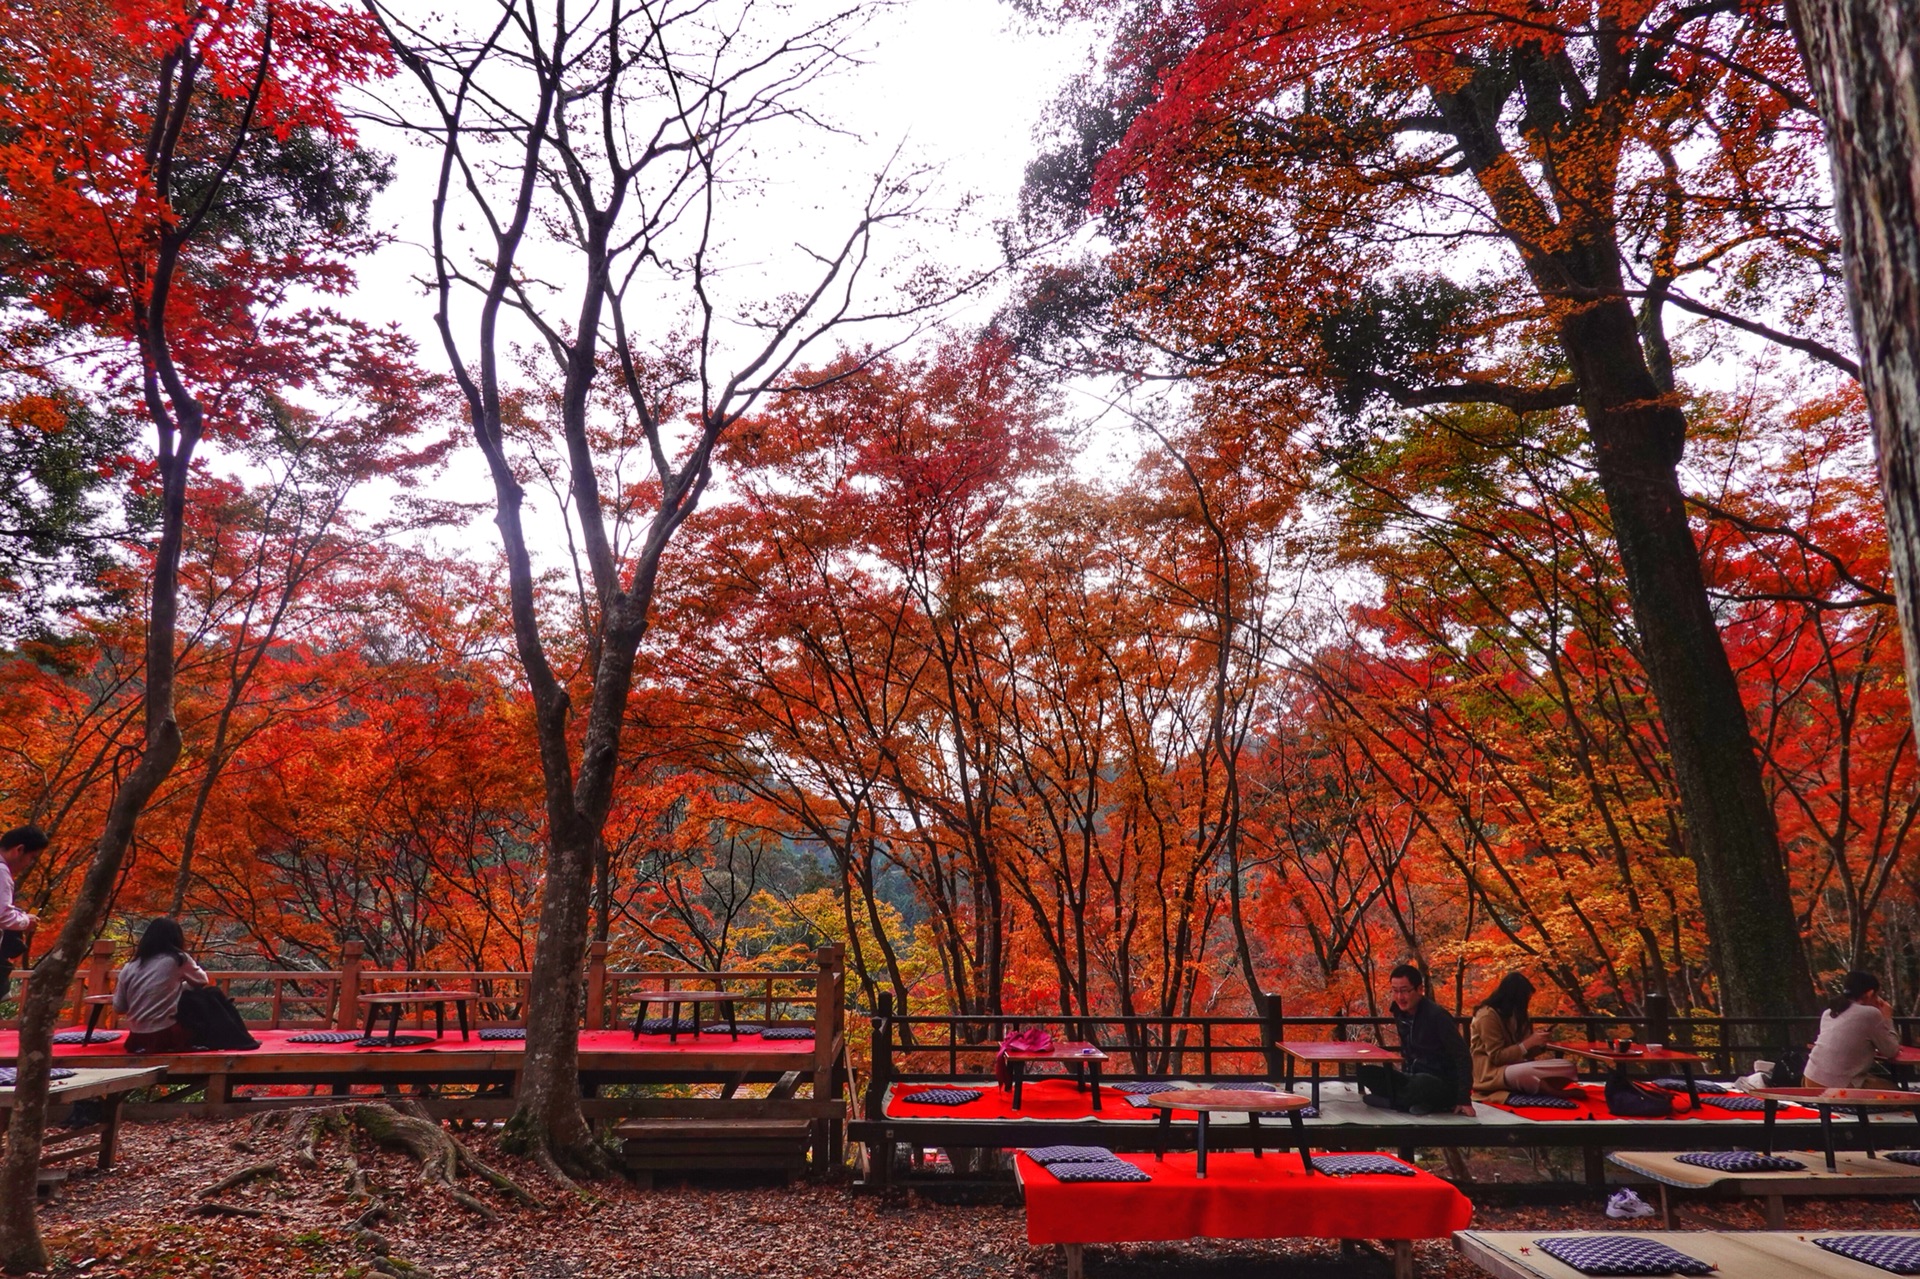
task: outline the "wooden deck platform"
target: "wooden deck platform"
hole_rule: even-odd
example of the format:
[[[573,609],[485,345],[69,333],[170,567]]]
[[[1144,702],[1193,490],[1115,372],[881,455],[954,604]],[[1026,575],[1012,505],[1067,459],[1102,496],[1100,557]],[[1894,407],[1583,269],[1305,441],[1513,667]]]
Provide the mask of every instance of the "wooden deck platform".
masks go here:
[[[1590,1182],[1604,1179],[1603,1152],[1757,1148],[1762,1135],[1759,1115],[1661,1119],[1553,1118],[1566,1112],[1540,1111],[1537,1118],[1481,1104],[1472,1118],[1448,1114],[1419,1117],[1364,1107],[1350,1084],[1323,1084],[1321,1114],[1303,1121],[1312,1147],[1330,1151],[1554,1147],[1582,1149]],[[1015,1148],[1054,1143],[1099,1145],[1122,1151],[1188,1150],[1196,1143],[1193,1123],[1177,1121],[1168,1132],[1158,1129],[1152,1112],[1121,1103],[1095,1115],[1084,1096],[1062,1082],[1051,1098],[1030,1084],[1030,1103],[1020,1115],[994,1113],[964,1118],[973,1111],[1002,1110],[1004,1106],[969,1105],[939,1112],[898,1104],[897,1094],[928,1085],[917,1082],[895,1084],[878,1097],[869,1092],[867,1114],[848,1125],[848,1140],[868,1145],[870,1179],[878,1189],[892,1180],[895,1144],[950,1148]],[[1859,1149],[1870,1139],[1877,1149],[1920,1148],[1920,1123],[1891,1115],[1874,1117],[1869,1134],[1855,1124],[1835,1125],[1835,1140],[1842,1148]],[[1215,1149],[1245,1149],[1253,1134],[1245,1123],[1216,1117],[1207,1138]],[[1819,1142],[1818,1119],[1779,1119],[1777,1141],[1798,1147]],[[965,1076],[940,1082],[984,1091],[984,1103],[999,1102],[992,1077]]]

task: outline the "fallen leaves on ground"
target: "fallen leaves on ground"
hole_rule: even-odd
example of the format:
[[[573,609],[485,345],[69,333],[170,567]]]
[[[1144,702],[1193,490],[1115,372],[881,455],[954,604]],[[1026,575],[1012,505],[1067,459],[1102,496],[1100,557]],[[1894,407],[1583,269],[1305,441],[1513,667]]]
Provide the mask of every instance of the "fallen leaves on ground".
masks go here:
[[[886,1201],[839,1183],[721,1187],[665,1184],[647,1191],[621,1179],[595,1185],[584,1202],[542,1185],[532,1166],[500,1155],[481,1133],[460,1136],[550,1200],[545,1211],[520,1208],[469,1178],[466,1185],[502,1216],[491,1225],[421,1183],[417,1167],[402,1156],[360,1148],[355,1155],[392,1215],[375,1226],[396,1257],[425,1268],[436,1279],[923,1279],[1054,1276],[1063,1273],[1058,1249],[1029,1247],[1019,1207],[940,1205],[912,1193]],[[261,1157],[267,1141],[250,1147],[246,1122],[181,1121],[123,1127],[120,1161],[111,1174],[77,1176],[41,1217],[61,1275],[99,1279],[234,1279],[372,1275],[375,1257],[351,1230],[365,1205],[350,1198],[339,1163],[254,1182],[219,1196],[221,1202],[266,1214],[247,1218],[203,1216],[201,1191]],[[1281,1240],[1113,1246],[1088,1249],[1093,1279],[1193,1279],[1230,1274],[1237,1279],[1390,1275],[1386,1253],[1365,1247],[1350,1260],[1331,1241]],[[1610,1222],[1596,1190],[1590,1204],[1517,1207],[1491,1201],[1476,1205],[1476,1227],[1487,1229],[1649,1229],[1653,1222]],[[1920,1228],[1914,1204],[1900,1200],[1788,1200],[1789,1227]],[[1701,1204],[1683,1224],[1695,1228],[1764,1229],[1758,1204],[1718,1200]],[[1419,1244],[1420,1275],[1461,1279],[1477,1274],[1441,1240]]]

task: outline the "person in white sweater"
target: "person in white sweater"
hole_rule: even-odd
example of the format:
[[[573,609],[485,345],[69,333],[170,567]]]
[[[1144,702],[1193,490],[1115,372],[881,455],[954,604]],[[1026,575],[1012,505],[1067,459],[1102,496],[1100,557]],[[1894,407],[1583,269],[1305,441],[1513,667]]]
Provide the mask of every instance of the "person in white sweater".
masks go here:
[[[130,1053],[186,1051],[193,1046],[189,1032],[177,1021],[181,991],[188,986],[206,987],[210,980],[203,968],[186,953],[184,933],[176,920],[163,917],[152,920],[141,934],[134,960],[120,971],[112,1003],[128,1036],[125,1048]]]
[[[1803,1073],[1804,1084],[1811,1087],[1835,1088],[1862,1087],[1877,1078],[1873,1069],[1875,1058],[1892,1058],[1901,1046],[1892,1023],[1892,1009],[1878,994],[1880,983],[1875,975],[1855,970],[1845,976],[1841,993],[1822,1014],[1817,1039],[1810,1051]]]

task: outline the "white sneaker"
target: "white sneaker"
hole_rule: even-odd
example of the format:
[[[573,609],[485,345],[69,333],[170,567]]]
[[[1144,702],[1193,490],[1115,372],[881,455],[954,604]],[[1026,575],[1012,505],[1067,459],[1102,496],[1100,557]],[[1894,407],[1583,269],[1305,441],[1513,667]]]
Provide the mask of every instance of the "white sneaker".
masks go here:
[[[1640,1198],[1633,1189],[1623,1189],[1610,1197],[1605,1212],[1606,1216],[1612,1219],[1628,1219],[1649,1217],[1656,1214],[1655,1208]]]

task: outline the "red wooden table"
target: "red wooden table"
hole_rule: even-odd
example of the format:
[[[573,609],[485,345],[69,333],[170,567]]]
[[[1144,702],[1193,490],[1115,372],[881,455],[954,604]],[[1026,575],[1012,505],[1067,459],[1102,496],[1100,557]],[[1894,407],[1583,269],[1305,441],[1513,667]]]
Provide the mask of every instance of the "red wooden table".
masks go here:
[[[1334,1063],[1336,1079],[1340,1077],[1340,1067],[1347,1063],[1368,1063],[1391,1064],[1402,1060],[1398,1052],[1370,1043],[1355,1041],[1282,1041],[1278,1046],[1290,1060],[1285,1084],[1290,1088],[1294,1081],[1293,1063],[1303,1062],[1309,1065],[1312,1102],[1317,1108],[1320,1100],[1321,1063]]]
[[[1210,1113],[1218,1111],[1241,1112],[1248,1114],[1254,1158],[1261,1157],[1258,1122],[1260,1114],[1286,1114],[1290,1119],[1305,1173],[1310,1176],[1314,1172],[1301,1113],[1310,1103],[1298,1094],[1226,1089],[1188,1089],[1151,1094],[1146,1099],[1148,1105],[1160,1109],[1160,1128],[1170,1133],[1172,1114],[1175,1109],[1195,1111],[1197,1121],[1197,1148],[1195,1177],[1203,1180],[1207,1174],[1207,1134]]]
[[[1101,1066],[1109,1057],[1096,1046],[1089,1043],[1070,1042],[1057,1044],[1049,1050],[1038,1052],[1006,1052],[1013,1092],[1013,1110],[1018,1111],[1022,1104],[1022,1088],[1025,1064],[1032,1062],[1063,1062],[1084,1065],[1091,1085],[1093,1110],[1098,1111],[1102,1108],[1100,1088]]]
[[[1773,1153],[1773,1127],[1778,1105],[1783,1102],[1814,1108],[1818,1112],[1822,1127],[1826,1164],[1829,1171],[1836,1169],[1836,1155],[1832,1129],[1832,1111],[1836,1108],[1855,1108],[1864,1130],[1870,1133],[1870,1113],[1874,1110],[1909,1110],[1920,1119],[1920,1094],[1891,1089],[1785,1087],[1757,1090],[1750,1094],[1765,1101],[1763,1125],[1763,1153]],[[1873,1157],[1872,1141],[1868,1140],[1866,1152],[1869,1158]]]
[[[479,999],[480,995],[471,991],[439,990],[419,990],[415,991],[361,994],[358,1000],[368,1008],[364,1039],[372,1041],[377,1018],[384,1014],[388,1019],[387,1042],[392,1043],[396,1037],[402,1008],[408,1006],[432,1006],[435,1016],[435,1038],[443,1037],[445,1031],[444,1016],[446,1003],[454,1003],[462,1040],[470,1038],[466,1005]]]
[[[1611,1065],[1616,1076],[1624,1077],[1626,1068],[1631,1065],[1678,1067],[1686,1083],[1691,1106],[1697,1111],[1699,1104],[1695,1067],[1706,1060],[1701,1055],[1665,1047],[1655,1049],[1645,1045],[1637,1045],[1622,1053],[1606,1043],[1574,1041],[1570,1042],[1551,1042],[1545,1046],[1548,1050]]]

